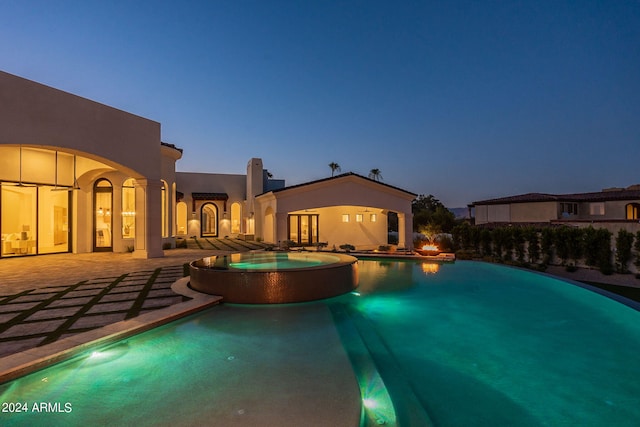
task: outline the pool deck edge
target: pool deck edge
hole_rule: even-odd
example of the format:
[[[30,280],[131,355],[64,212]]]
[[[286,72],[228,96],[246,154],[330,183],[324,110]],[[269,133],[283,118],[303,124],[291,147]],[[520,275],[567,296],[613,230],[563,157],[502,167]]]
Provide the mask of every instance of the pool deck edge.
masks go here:
[[[202,294],[188,289],[189,276],[175,282],[172,286],[173,292],[192,298],[191,300],[168,307],[143,314],[136,317],[62,339],[52,343],[0,358],[0,384],[7,382],[71,358],[92,348],[105,345],[151,329],[216,305],[223,299],[219,296]]]

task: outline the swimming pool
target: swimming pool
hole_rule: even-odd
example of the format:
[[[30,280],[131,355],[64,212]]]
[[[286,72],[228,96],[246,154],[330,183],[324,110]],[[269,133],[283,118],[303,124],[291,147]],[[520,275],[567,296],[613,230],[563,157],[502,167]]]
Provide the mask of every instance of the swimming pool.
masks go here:
[[[640,312],[628,306],[560,280],[522,270],[474,262],[436,265],[410,261],[384,261],[359,261],[360,286],[355,292],[313,303],[266,306],[223,305],[132,338],[109,349],[52,367],[0,386],[2,402],[47,402],[72,403],[72,413],[10,413],[12,425],[136,424],[143,425],[277,425],[273,414],[291,414],[290,425],[326,425],[326,414],[335,411],[344,414],[345,425],[357,425],[343,396],[359,389],[369,424],[461,426],[488,425],[544,426],[549,425],[614,426],[637,425],[640,421],[640,365],[636,361],[640,348]],[[352,362],[347,371],[343,369],[343,357]]]

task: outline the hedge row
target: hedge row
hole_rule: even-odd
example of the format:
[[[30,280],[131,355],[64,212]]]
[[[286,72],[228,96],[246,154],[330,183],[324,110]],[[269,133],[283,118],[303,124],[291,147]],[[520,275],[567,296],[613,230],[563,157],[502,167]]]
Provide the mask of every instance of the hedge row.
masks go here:
[[[610,274],[616,271],[620,273],[629,273],[629,265],[633,261],[640,273],[640,231],[635,235],[620,228],[613,245],[611,232],[603,228],[596,229],[590,226],[586,228],[576,228],[567,226],[538,228],[532,227],[507,226],[490,229],[472,226],[466,222],[455,227],[452,232],[455,250],[469,251],[473,256],[490,257],[503,262],[518,262],[522,264],[536,264],[544,267],[557,261],[570,269],[580,263],[592,267],[596,267],[604,274]]]

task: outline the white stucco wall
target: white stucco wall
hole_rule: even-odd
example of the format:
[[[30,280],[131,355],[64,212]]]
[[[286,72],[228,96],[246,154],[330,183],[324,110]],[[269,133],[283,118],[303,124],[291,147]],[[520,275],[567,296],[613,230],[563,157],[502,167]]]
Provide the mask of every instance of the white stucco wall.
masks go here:
[[[326,208],[332,208],[325,212],[325,216],[321,218],[320,240],[338,246],[345,243],[376,247],[387,243],[386,228],[387,224],[386,217],[380,217],[376,228],[364,229],[355,223],[355,214],[362,212],[366,209],[379,212],[395,211],[399,213],[400,239],[399,246],[411,248],[412,242],[412,224],[411,203],[415,195],[399,189],[377,183],[356,175],[347,175],[290,188],[280,191],[271,192],[258,196],[256,200],[260,207],[260,216],[256,218],[257,235],[263,237],[261,218],[267,208],[271,208],[275,214],[275,241],[287,240],[287,217],[289,213],[308,210],[319,210]],[[341,213],[349,213],[352,221],[348,226],[342,223]],[[379,232],[382,228],[386,229],[384,233]]]
[[[487,211],[487,218],[488,222],[507,222],[511,221],[510,206],[509,204],[501,204],[499,205],[489,205]]]
[[[120,169],[128,168],[134,177],[160,178],[160,123],[144,118],[22,78],[0,71],[0,144],[18,144],[30,146],[67,148],[69,152],[82,153],[87,157],[94,158]]]
[[[546,222],[557,219],[558,215],[558,203],[553,201],[549,202],[523,203],[515,203],[510,205],[510,222]]]
[[[386,244],[388,238],[387,227],[387,211],[380,209],[344,205],[333,207],[315,209],[311,211],[301,211],[291,212],[291,214],[319,214],[319,241],[328,243],[329,250],[335,245],[336,249],[342,244],[351,244],[362,250],[369,249],[376,249],[381,245]],[[349,215],[349,222],[343,222],[343,214]],[[371,214],[376,215],[376,222],[371,222]],[[357,222],[357,215],[362,215],[362,222]]]

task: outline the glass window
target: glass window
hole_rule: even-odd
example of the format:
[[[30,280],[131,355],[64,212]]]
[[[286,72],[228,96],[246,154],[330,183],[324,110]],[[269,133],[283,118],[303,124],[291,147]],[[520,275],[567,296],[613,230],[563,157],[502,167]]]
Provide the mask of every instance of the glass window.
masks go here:
[[[135,203],[135,179],[131,178],[125,180],[122,187],[122,238],[135,238],[135,216],[136,212]]]
[[[319,216],[317,215],[312,215],[311,218],[311,225],[312,223],[311,230],[311,243],[316,243],[319,241],[318,234],[318,228]]]
[[[631,220],[636,220],[640,219],[639,212],[640,208],[640,204],[636,203],[631,203],[626,206],[626,219]]]
[[[112,185],[107,179],[100,179],[94,186],[94,227],[95,231],[94,238],[94,249],[97,251],[108,251],[112,249]]]
[[[37,188],[28,186],[19,186],[1,186],[1,210],[2,256],[10,256],[36,254],[36,236]]]
[[[376,222],[377,220],[377,215],[375,214],[370,214],[370,222]]]
[[[342,214],[342,222],[347,223],[350,221],[350,215],[348,214]]]
[[[162,232],[162,237],[169,237],[168,224],[168,196],[167,183],[163,181],[161,192],[161,210]]]
[[[177,215],[177,235],[187,235],[187,204],[184,202],[179,202],[176,207]]]
[[[360,222],[359,223],[363,222],[363,215],[361,214],[356,214],[356,222]]]
[[[239,203],[235,202],[231,205],[231,233],[240,233],[241,215],[241,207]]]
[[[604,203],[591,203],[590,206],[590,215],[595,215],[593,216],[599,215],[603,215],[605,214],[605,210]]]
[[[55,190],[53,186],[38,187],[38,254],[69,252],[69,192],[65,190],[59,191]]]
[[[290,215],[289,218],[289,240],[291,240],[297,243],[299,240],[299,216],[297,215]]]
[[[319,228],[319,215],[315,214],[307,215],[301,215],[293,214],[289,216],[289,240],[291,240],[298,244],[305,245],[309,245],[318,242]]]

